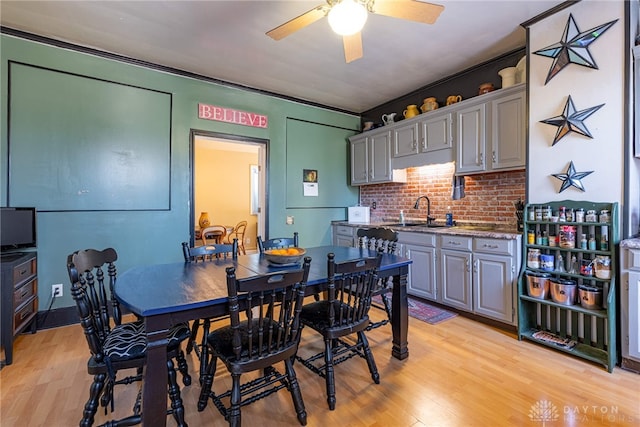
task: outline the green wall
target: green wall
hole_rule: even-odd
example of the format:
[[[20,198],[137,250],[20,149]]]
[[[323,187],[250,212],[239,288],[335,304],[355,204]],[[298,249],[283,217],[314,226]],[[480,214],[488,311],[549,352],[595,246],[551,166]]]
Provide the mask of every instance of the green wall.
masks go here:
[[[348,186],[347,137],[355,133],[360,123],[359,117],[245,90],[224,86],[8,36],[2,34],[0,41],[1,146],[0,151],[0,205],[5,206],[14,199],[41,209],[42,203],[69,198],[70,181],[96,171],[95,163],[100,156],[108,158],[108,147],[97,143],[83,165],[66,157],[78,141],[78,134],[65,135],[67,127],[57,126],[50,132],[57,147],[46,146],[49,117],[45,109],[29,116],[30,102],[42,100],[41,93],[25,94],[23,89],[18,100],[9,90],[9,63],[20,63],[73,75],[80,79],[90,78],[170,94],[171,98],[169,181],[169,208],[131,210],[120,199],[115,211],[104,206],[94,211],[73,208],[74,203],[62,203],[65,209],[52,209],[38,213],[38,264],[40,311],[49,306],[51,284],[64,283],[64,296],[56,301],[53,308],[73,306],[65,264],[67,255],[77,249],[114,247],[119,253],[118,267],[121,272],[135,265],[174,262],[182,260],[180,242],[190,239],[190,174],[189,131],[194,129],[269,140],[268,165],[268,196],[267,229],[270,236],[291,235],[295,230],[300,233],[302,246],[330,244],[330,220],[345,219],[346,207],[357,203],[358,190]],[[198,102],[268,115],[268,129],[197,119]],[[38,168],[28,159],[34,155],[44,158],[29,130],[37,130],[43,149],[53,153],[49,173],[60,182],[48,182],[47,194],[33,182],[24,182],[31,173],[42,178]],[[319,170],[321,197],[316,201],[301,198],[301,168]],[[106,96],[94,107],[116,123],[121,115],[117,109],[122,104]],[[132,197],[119,176],[96,176],[89,181],[97,181],[104,188],[120,188],[123,198]],[[86,101],[93,93],[77,93],[72,89],[57,92],[67,106]],[[70,127],[77,130],[89,126],[81,113],[70,122]],[[22,126],[9,131],[10,114],[20,114]],[[153,200],[162,198],[162,191],[150,183],[147,189]],[[20,168],[20,173],[9,177],[9,143],[16,151],[11,153],[11,171]],[[28,77],[20,76],[20,88],[28,87]],[[286,225],[286,215],[295,216],[295,225]],[[28,141],[28,149],[16,149],[22,141]],[[166,130],[167,123],[159,120],[158,127]],[[68,170],[59,175],[59,162]],[[159,142],[159,150],[166,148],[166,140]],[[18,189],[25,194],[15,195],[7,193]],[[163,160],[158,167],[168,168]],[[287,129],[292,122],[296,129]],[[92,137],[81,140],[86,144]]]

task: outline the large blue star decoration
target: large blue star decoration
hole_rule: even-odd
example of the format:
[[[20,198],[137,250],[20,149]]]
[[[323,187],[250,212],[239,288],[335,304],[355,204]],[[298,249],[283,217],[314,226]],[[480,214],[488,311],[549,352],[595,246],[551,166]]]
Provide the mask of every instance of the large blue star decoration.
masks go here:
[[[598,69],[596,64],[588,49],[589,45],[616,23],[618,19],[595,27],[584,32],[580,31],[572,15],[570,14],[563,33],[562,40],[544,48],[533,52],[538,55],[549,57],[554,59],[546,78],[545,85],[564,68],[572,63],[591,68]]]
[[[581,179],[593,173],[593,171],[580,172],[576,172],[576,170],[573,161],[571,161],[566,173],[553,174],[551,175],[562,181],[563,181],[558,193],[560,193],[572,186],[584,192],[585,189],[581,181]]]
[[[574,132],[590,138],[593,138],[591,134],[584,123],[585,120],[599,109],[606,104],[602,104],[578,111],[577,111],[570,95],[569,95],[562,114],[558,116],[539,121],[542,123],[553,125],[558,127],[552,146],[561,140],[565,136],[572,132]]]

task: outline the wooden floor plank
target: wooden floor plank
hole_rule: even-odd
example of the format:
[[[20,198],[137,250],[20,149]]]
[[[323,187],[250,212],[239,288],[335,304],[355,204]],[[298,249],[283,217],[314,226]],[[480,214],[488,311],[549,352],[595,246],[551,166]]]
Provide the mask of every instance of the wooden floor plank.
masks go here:
[[[390,355],[390,331],[387,326],[371,331],[369,336],[381,377],[381,385],[372,383],[364,360],[352,359],[337,367],[337,403],[335,411],[329,411],[326,404],[324,381],[299,364],[295,364],[308,414],[308,426],[390,427],[457,426],[542,426],[530,416],[538,403],[548,401],[555,408],[558,418],[549,426],[640,426],[640,375],[616,368],[611,375],[602,367],[526,341],[518,341],[515,334],[460,316],[434,326],[409,318],[409,358],[401,362]],[[14,345],[14,363],[0,370],[0,423],[1,427],[42,426],[74,426],[79,422],[92,378],[86,373],[88,350],[80,325],[73,325],[19,336]],[[242,409],[244,426],[298,426],[289,393],[282,391]],[[203,412],[197,412],[196,405],[199,395],[196,358],[192,355],[187,358],[194,380],[191,386],[181,388],[189,427],[224,426],[225,422],[211,403]],[[116,417],[129,413],[137,388],[129,386],[127,392],[117,394]],[[322,347],[315,334],[307,329],[303,334],[302,351],[312,351]],[[229,383],[226,373],[213,383],[216,388]],[[101,408],[96,416],[96,425],[106,419]],[[175,425],[171,418],[167,425]]]

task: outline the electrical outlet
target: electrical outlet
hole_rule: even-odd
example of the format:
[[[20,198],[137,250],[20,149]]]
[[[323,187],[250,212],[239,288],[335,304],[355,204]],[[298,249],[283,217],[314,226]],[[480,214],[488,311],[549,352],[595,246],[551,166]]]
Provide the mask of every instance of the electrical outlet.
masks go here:
[[[287,216],[286,219],[286,224],[289,225],[293,225],[294,223],[294,216]]]
[[[245,238],[245,242],[244,243],[248,245],[249,243],[250,245],[251,240],[250,242],[250,238]]]
[[[376,201],[373,201],[372,204],[372,209],[376,209],[377,208],[377,204]]]
[[[63,295],[63,285],[61,284],[52,284],[51,292],[53,297],[62,297]]]

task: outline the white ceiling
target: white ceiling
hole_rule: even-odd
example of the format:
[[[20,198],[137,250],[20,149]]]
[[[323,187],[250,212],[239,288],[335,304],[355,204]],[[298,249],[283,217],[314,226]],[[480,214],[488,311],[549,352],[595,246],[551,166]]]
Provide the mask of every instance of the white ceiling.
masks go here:
[[[125,56],[351,112],[360,113],[443,78],[525,45],[525,31],[520,24],[561,3],[557,0],[472,1],[454,0],[433,1],[446,7],[434,25],[427,25],[371,14],[362,32],[364,58],[345,64],[341,37],[331,32],[326,17],[277,42],[265,35],[267,31],[321,4],[323,0],[259,1],[83,1],[55,1],[1,0],[0,5],[0,22],[2,26]]]

